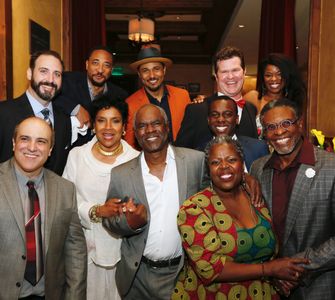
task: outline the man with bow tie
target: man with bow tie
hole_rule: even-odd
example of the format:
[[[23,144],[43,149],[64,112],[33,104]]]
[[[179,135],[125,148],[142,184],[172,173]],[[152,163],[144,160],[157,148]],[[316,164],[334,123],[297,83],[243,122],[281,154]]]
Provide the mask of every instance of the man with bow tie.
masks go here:
[[[256,123],[256,115],[257,111],[255,106],[250,103],[246,102],[242,99],[242,90],[246,71],[243,52],[240,49],[228,46],[218,51],[214,57],[213,62],[213,68],[217,86],[217,93],[207,98],[201,103],[188,105],[186,109],[180,130],[176,140],[175,145],[183,147],[196,148],[201,139],[211,133],[207,121],[209,103],[218,96],[225,95],[234,99],[238,106],[239,124],[236,131],[239,135],[248,136],[254,138],[258,138]]]

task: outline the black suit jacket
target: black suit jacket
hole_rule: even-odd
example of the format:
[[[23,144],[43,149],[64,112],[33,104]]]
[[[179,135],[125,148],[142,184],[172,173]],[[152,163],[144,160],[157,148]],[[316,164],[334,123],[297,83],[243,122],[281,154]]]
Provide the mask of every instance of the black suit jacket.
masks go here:
[[[87,79],[87,74],[80,72],[64,72],[62,78],[62,89],[60,94],[54,100],[54,104],[62,110],[65,114],[70,115],[74,108],[79,104],[85,108],[89,113],[92,117],[92,102],[89,90]],[[108,81],[107,82],[107,94],[110,99],[121,100],[125,100],[128,95],[123,89],[119,87]],[[82,145],[90,141],[93,136],[90,129],[85,136],[78,135],[78,140],[71,146],[73,147]]]
[[[13,150],[12,139],[15,126],[24,119],[30,116],[34,116],[34,113],[27,97],[25,93],[18,98],[13,100],[7,100],[0,103],[0,162],[3,162],[9,159],[13,154]],[[62,175],[66,162],[71,143],[71,136],[72,132],[70,118],[63,113],[63,112],[53,105],[55,138],[55,143],[51,155],[44,166],[60,175]]]
[[[192,148],[193,149],[197,149],[199,145],[204,139],[204,138],[212,135],[208,126],[208,106],[211,101],[216,97],[216,93],[211,96],[206,98],[203,103],[193,104],[189,104],[186,108],[180,131],[179,132],[175,144],[176,146]],[[256,118],[257,108],[252,104],[247,101],[242,111],[240,123],[236,128],[236,134],[239,135],[248,136],[254,138],[258,138],[256,122]]]
[[[66,114],[70,115],[73,109],[79,104],[84,107],[87,111],[91,113],[92,105],[92,101],[90,95],[87,79],[87,74],[80,72],[64,72],[62,79],[62,88],[61,92],[54,101],[54,104],[63,110]],[[108,87],[107,95],[112,99],[120,100],[124,100],[128,95],[123,89],[108,81],[107,82],[107,89]]]

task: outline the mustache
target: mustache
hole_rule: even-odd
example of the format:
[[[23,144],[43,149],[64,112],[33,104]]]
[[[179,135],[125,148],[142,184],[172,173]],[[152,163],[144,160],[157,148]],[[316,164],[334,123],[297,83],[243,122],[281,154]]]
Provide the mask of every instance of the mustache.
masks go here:
[[[98,72],[93,75],[94,76],[98,75],[104,77],[105,78],[104,74],[102,73],[104,72]]]
[[[56,89],[59,87],[55,84],[56,83],[50,82],[45,81],[43,82],[38,83],[38,87],[42,86],[43,85],[52,87]]]

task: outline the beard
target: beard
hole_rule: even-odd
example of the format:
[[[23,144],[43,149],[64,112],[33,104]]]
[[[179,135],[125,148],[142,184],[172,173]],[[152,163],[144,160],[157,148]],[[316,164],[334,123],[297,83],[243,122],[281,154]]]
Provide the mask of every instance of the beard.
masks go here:
[[[148,83],[147,85],[144,81],[143,83],[146,89],[152,92],[155,92],[161,89],[163,83],[159,84],[158,86],[154,86],[154,87],[149,85]]]
[[[31,86],[32,88],[40,98],[46,101],[51,101],[55,96],[59,94],[60,90],[57,85],[51,82],[43,81],[42,81],[38,83],[32,78],[31,82]],[[48,91],[42,92],[42,90],[40,88],[42,85],[49,86],[54,88],[54,91]]]
[[[88,76],[89,79],[92,85],[98,87],[102,87],[104,86],[106,82],[109,78],[104,77],[104,80],[100,82],[96,81],[95,81],[93,76]]]

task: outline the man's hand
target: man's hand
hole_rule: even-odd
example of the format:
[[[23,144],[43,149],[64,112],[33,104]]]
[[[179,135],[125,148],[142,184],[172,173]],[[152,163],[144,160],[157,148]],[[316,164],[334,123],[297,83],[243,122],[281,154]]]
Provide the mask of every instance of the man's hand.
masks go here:
[[[129,207],[129,203],[126,207],[125,215],[127,220],[128,225],[134,230],[135,230],[144,226],[147,222],[147,212],[146,207],[142,204],[138,204],[133,207]],[[133,200],[128,200],[131,201]]]
[[[90,129],[91,125],[91,121],[90,116],[88,112],[85,108],[80,105],[79,108],[79,110],[76,116],[80,123],[80,128],[81,128],[86,124]]]
[[[264,202],[262,196],[261,187],[259,182],[255,178],[250,175],[246,173],[245,172],[246,190],[247,192],[250,196],[251,201],[254,206],[256,207],[260,207],[263,203]]]
[[[273,279],[273,281],[272,282],[275,289],[278,293],[286,297],[287,297],[290,295],[290,291],[298,286],[298,282],[296,281],[288,281],[277,279]]]
[[[99,217],[107,217],[105,218],[112,217],[118,215],[122,213],[122,210],[123,204],[122,204],[120,199],[114,198],[110,198],[112,199],[108,199],[105,204],[100,206],[97,211],[98,218]]]

